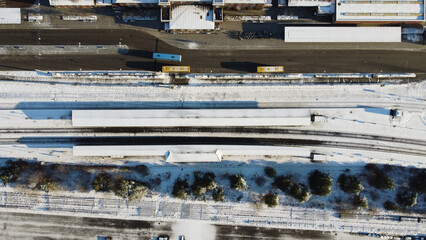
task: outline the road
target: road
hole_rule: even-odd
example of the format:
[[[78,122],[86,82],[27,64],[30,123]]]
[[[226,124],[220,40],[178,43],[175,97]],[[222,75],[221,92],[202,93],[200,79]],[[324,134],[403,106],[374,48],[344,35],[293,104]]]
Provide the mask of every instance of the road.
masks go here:
[[[322,72],[412,72],[423,73],[426,68],[426,52],[416,52],[393,50],[384,51],[370,50],[260,50],[184,50],[175,48],[148,34],[134,30],[0,30],[0,45],[64,45],[69,44],[76,45],[105,44],[124,44],[130,47],[129,53],[125,55],[120,54],[110,55],[108,57],[96,55],[73,55],[51,56],[38,55],[26,56],[0,56],[0,70],[31,70],[35,69],[48,70],[104,70],[108,69],[139,70],[160,70],[162,65],[174,65],[169,63],[161,63],[152,60],[152,52],[161,52],[181,54],[183,59],[178,65],[190,65],[193,72],[254,72],[257,65],[282,65],[286,67],[286,72],[293,73]]]

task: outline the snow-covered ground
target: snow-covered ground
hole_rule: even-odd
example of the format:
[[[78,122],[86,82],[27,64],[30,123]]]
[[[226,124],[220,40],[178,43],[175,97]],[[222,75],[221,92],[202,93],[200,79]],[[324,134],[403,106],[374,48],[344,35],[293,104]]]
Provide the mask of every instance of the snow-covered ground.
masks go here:
[[[129,202],[111,194],[68,192],[52,192],[48,194],[40,192],[4,187],[0,188],[0,211],[36,212],[35,213],[70,215],[126,219],[165,220],[173,221],[180,220],[189,220],[197,222],[244,225],[297,229],[304,229],[328,231],[361,232],[371,232],[400,235],[425,233],[426,229],[426,224],[422,222],[404,220],[400,222],[397,215],[384,211],[381,206],[385,200],[393,200],[396,191],[372,191],[367,182],[362,182],[369,190],[360,194],[368,197],[370,206],[377,209],[374,215],[362,212],[353,218],[340,218],[332,208],[338,202],[347,202],[350,197],[339,189],[335,182],[339,174],[345,171],[348,165],[331,164],[283,163],[259,160],[243,163],[237,163],[233,161],[212,164],[170,165],[157,166],[148,164],[151,173],[142,179],[159,177],[163,180],[160,185],[153,188],[149,196],[140,202]],[[263,176],[263,166],[275,165],[278,174],[291,175],[295,181],[305,183],[309,172],[316,169],[329,173],[334,180],[334,186],[331,195],[324,197],[313,196],[308,202],[301,204],[275,189],[270,191],[279,193],[280,205],[275,208],[268,208],[260,202],[261,197],[265,192],[265,188],[270,188],[271,179],[265,179],[264,184],[259,186],[256,182],[256,178]],[[218,185],[223,187],[227,195],[227,201],[223,203],[216,203],[211,200],[211,196],[207,195],[206,200],[178,200],[170,197],[171,189],[176,178],[185,177],[192,181],[191,173],[197,170],[215,172]],[[230,174],[237,173],[243,174],[249,187],[247,191],[241,192],[230,189],[228,179],[222,175],[226,173]],[[396,169],[392,173],[397,185],[403,185],[407,178],[407,172]],[[360,174],[364,166],[355,164],[350,166],[350,174]],[[424,210],[425,204],[422,200],[416,208]]]
[[[23,77],[12,81],[0,81],[0,108],[5,109],[24,108],[41,109],[57,108],[68,109],[95,108],[118,108],[117,106],[124,108],[172,108],[181,107],[185,108],[232,107],[256,108],[273,107],[310,107],[314,106],[327,107],[353,107],[366,106],[370,107],[397,106],[401,105],[405,108],[416,109],[424,109],[425,103],[426,81],[406,84],[325,84],[321,85],[307,84],[290,84],[236,85],[197,85],[163,86],[143,84],[137,85],[129,85],[125,83],[117,84],[110,81],[93,83],[89,80],[80,79],[81,84],[71,84],[67,80],[52,82],[36,82],[27,80]]]

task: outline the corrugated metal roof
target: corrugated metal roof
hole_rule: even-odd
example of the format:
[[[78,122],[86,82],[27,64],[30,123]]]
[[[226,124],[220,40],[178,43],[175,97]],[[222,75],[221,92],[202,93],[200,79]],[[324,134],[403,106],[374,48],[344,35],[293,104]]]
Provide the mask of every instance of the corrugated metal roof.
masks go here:
[[[149,4],[147,3],[152,4],[158,4],[158,0],[112,0],[112,3],[115,4]]]
[[[20,24],[21,22],[21,13],[20,8],[0,8],[0,24]]]
[[[284,42],[401,42],[401,27],[285,27],[284,38]]]
[[[424,0],[404,0],[400,1],[386,0],[370,0],[366,1],[354,0],[337,0],[336,9],[336,21],[423,21],[425,8],[424,4]]]
[[[264,5],[270,4],[270,1],[264,0],[224,0],[224,4],[266,4]]]
[[[169,27],[170,30],[214,30],[215,25],[213,21],[213,11],[210,6],[190,5],[182,5],[178,6],[172,6]]]
[[[297,0],[288,0],[288,6],[306,7],[323,6],[328,6],[333,5],[335,4],[335,0]]]
[[[94,0],[49,0],[50,5],[55,6],[94,6]]]

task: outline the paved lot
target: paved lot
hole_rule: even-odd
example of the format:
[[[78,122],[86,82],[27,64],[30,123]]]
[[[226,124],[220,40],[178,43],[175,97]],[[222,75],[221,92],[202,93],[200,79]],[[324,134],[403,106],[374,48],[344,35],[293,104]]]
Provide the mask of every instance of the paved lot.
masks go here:
[[[97,218],[48,215],[22,213],[2,212],[0,215],[0,239],[86,239],[96,239],[97,236],[110,236],[114,239],[150,239],[161,234],[173,235],[172,223],[168,222],[162,222]],[[269,228],[215,225],[216,234],[215,239],[260,239],[265,240],[286,239],[290,240],[297,239],[306,239],[304,240],[317,239],[332,240],[337,239],[360,240],[370,238],[344,233],[337,233],[303,230],[304,231],[281,229],[273,229]],[[192,240],[188,235],[187,240]]]
[[[161,62],[152,61],[152,52],[159,52],[173,53],[182,55],[183,61],[176,65],[190,65],[194,72],[254,72],[257,65],[282,65],[286,67],[286,72],[298,73],[315,72],[423,72],[426,68],[426,51],[372,50],[335,50],[331,49],[319,50],[311,49],[305,50],[301,49],[263,50],[182,50],[167,44],[155,37],[140,31],[127,30],[41,30],[1,30],[0,45],[39,44],[51,45],[72,44],[126,44],[129,48],[128,55],[118,54],[108,56],[90,55],[85,56],[77,55],[47,56],[42,55],[17,57],[13,56],[0,56],[0,70],[14,70],[31,69],[54,70],[58,69],[68,70],[109,69],[150,70],[160,70],[162,65],[173,65],[173,63]]]

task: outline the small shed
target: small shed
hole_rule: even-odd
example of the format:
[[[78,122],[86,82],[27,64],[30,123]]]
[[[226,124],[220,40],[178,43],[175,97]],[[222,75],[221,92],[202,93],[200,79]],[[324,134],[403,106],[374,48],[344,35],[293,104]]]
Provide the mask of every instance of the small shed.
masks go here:
[[[21,24],[21,12],[20,8],[0,8],[0,24]]]

